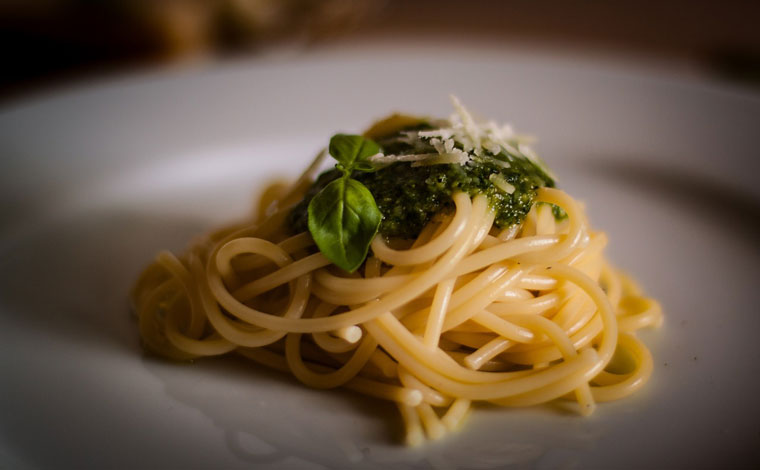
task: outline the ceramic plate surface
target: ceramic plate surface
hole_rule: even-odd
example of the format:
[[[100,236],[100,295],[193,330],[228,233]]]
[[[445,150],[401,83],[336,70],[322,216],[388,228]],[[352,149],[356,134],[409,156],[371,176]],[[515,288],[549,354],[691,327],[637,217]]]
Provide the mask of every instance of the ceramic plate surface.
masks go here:
[[[407,49],[404,53],[381,47],[369,50],[348,49],[222,65],[210,69],[154,72],[110,81],[12,104],[0,110],[0,461],[1,468],[473,468],[695,468],[756,461],[760,458],[760,367],[758,285],[760,278],[760,195],[758,153],[760,146],[760,101],[758,95],[717,84],[604,61],[530,55],[490,49]],[[159,249],[181,250],[193,235],[246,214],[261,186],[275,178],[293,178],[335,131],[358,132],[376,118],[397,110],[445,116],[450,113],[448,94],[455,93],[471,109],[540,138],[536,148],[560,178],[560,186],[586,203],[594,227],[609,232],[609,257],[640,280],[648,293],[663,303],[666,321],[661,329],[642,333],[655,358],[655,375],[645,390],[623,401],[602,405],[587,419],[553,406],[525,409],[478,408],[460,433],[413,450],[400,446],[401,423],[393,406],[345,393],[307,390],[290,378],[232,357],[179,365],[144,356],[126,298],[132,280]]]

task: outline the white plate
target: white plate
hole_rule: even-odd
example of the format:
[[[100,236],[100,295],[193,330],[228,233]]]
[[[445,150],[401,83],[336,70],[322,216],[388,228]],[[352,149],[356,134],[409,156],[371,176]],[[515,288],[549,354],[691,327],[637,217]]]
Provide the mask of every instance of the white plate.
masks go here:
[[[12,105],[0,111],[0,231],[0,417],[2,421],[0,467],[185,468],[398,467],[402,468],[591,467],[714,467],[760,459],[758,310],[760,189],[757,185],[760,111],[758,96],[689,78],[681,78],[627,66],[478,49],[330,50],[286,60],[229,64],[204,71],[165,71],[107,82]],[[449,92],[456,93],[472,109],[541,137],[538,148],[569,192],[586,201],[595,226],[610,232],[610,256],[634,275],[665,306],[666,326],[644,335],[657,360],[653,380],[641,393],[620,402],[604,404],[588,419],[549,406],[528,410],[478,409],[462,432],[416,450],[399,445],[400,423],[392,406],[345,393],[306,390],[293,380],[232,358],[202,361],[193,365],[170,364],[142,355],[125,296],[139,269],[161,248],[180,250],[193,234],[246,212],[261,185],[273,177],[294,175],[336,130],[356,131],[393,109],[447,116]]]

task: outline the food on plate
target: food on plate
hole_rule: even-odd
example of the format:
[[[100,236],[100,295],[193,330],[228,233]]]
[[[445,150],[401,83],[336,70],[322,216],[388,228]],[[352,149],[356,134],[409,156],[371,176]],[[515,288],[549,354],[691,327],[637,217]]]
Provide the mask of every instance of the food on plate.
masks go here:
[[[396,114],[376,123],[362,135],[336,134],[299,179],[286,189],[275,185],[263,193],[257,217],[212,232],[193,241],[182,255],[161,252],[136,281],[132,294],[143,344],[149,351],[179,361],[234,352],[267,367],[286,371],[308,386],[323,389],[343,387],[396,403],[405,424],[407,444],[438,438],[457,428],[476,401],[506,406],[530,406],[558,399],[573,400],[582,415],[591,414],[597,402],[621,399],[642,387],[652,373],[652,354],[635,335],[639,328],[661,325],[663,315],[657,302],[644,296],[636,284],[605,260],[606,234],[591,229],[582,205],[555,186],[555,177],[529,145],[531,140],[496,122],[476,120],[453,96],[454,112],[449,119],[432,119]],[[314,177],[326,163],[333,167]]]

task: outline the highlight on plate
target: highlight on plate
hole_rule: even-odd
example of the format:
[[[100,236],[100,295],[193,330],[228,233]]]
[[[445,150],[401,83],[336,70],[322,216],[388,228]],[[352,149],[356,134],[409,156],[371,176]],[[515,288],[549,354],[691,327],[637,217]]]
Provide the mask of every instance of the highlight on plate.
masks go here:
[[[555,178],[529,146],[529,139],[491,121],[476,120],[453,96],[454,113],[446,120],[393,115],[372,125],[362,136],[337,134],[291,187],[272,186],[263,192],[257,216],[194,239],[183,254],[160,253],[139,277],[131,293],[144,348],[167,358],[181,360],[235,353],[261,365],[288,372],[305,385],[320,389],[343,387],[397,404],[405,426],[408,445],[441,437],[459,427],[474,404],[484,402],[510,407],[532,406],[555,400],[573,400],[582,416],[593,412],[596,403],[623,398],[641,388],[652,374],[652,354],[636,336],[637,329],[662,324],[661,307],[605,259],[606,234],[591,229],[582,205],[555,186]],[[314,178],[327,161],[335,167]]]

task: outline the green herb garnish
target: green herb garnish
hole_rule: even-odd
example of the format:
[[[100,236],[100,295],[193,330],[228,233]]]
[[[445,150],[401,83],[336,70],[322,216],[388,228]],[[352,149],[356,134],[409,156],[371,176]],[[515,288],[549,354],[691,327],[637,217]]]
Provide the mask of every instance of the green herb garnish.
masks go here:
[[[338,162],[335,166],[343,175],[332,181],[312,198],[308,206],[308,228],[320,251],[333,263],[344,270],[352,272],[360,266],[366,257],[370,244],[378,230],[382,219],[382,215],[372,194],[365,185],[351,177],[353,171],[371,172],[375,170],[367,159],[371,156],[380,153],[381,149],[375,142],[357,135],[337,134],[330,139],[329,153]]]

